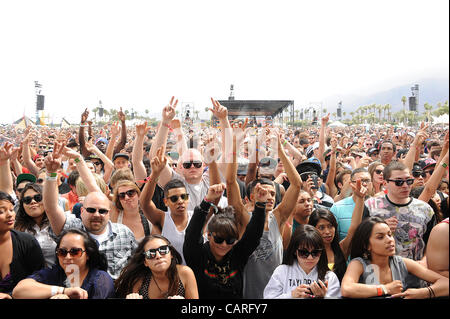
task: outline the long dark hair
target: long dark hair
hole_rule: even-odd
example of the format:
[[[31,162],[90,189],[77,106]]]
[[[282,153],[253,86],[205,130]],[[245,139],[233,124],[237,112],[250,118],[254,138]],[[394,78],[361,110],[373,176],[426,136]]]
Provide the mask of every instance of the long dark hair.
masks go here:
[[[43,195],[43,190],[42,186],[36,183],[28,183],[23,189],[20,195],[19,206],[16,216],[16,219],[14,228],[20,231],[24,231],[29,232],[36,235],[35,229],[33,228],[36,223],[33,218],[26,213],[24,206],[23,199],[25,192],[31,189],[40,194]],[[49,221],[44,210],[43,215],[42,223],[41,227],[49,224]]]
[[[327,272],[329,271],[327,257],[322,237],[316,228],[310,225],[302,225],[304,224],[298,226],[291,238],[283,259],[283,264],[289,265],[293,265],[297,260],[297,249],[302,247],[312,249],[322,249],[322,253],[316,266],[318,271],[318,279],[323,281]]]
[[[224,208],[218,208],[218,210],[213,216],[207,226],[208,232],[213,232],[222,237],[227,238],[232,237],[239,238],[239,233],[235,217],[234,208],[231,206]]]
[[[334,254],[334,264],[333,271],[341,281],[346,271],[347,265],[344,254],[340,246],[340,241],[338,229],[338,224],[334,216],[335,215],[326,209],[318,208],[313,211],[309,218],[309,224],[315,227],[321,219],[328,221],[335,229],[335,234],[333,239],[331,243],[331,248]]]
[[[8,194],[2,191],[0,191],[0,201],[5,200],[3,201],[8,201],[13,205],[15,204],[13,198]]]
[[[127,294],[131,293],[134,287],[138,281],[144,279],[151,271],[144,263],[145,258],[144,253],[145,252],[144,247],[150,240],[157,239],[161,239],[166,242],[169,246],[172,257],[171,263],[167,272],[167,276],[169,280],[168,296],[176,295],[179,279],[178,271],[176,266],[182,263],[182,258],[179,252],[173,247],[168,239],[160,235],[151,235],[143,238],[142,240],[136,249],[133,255],[127,264],[122,270],[115,283],[116,296],[119,298],[125,298]]]
[[[63,231],[60,235],[56,243],[56,249],[60,248],[61,239],[68,234],[77,234],[82,236],[83,238],[85,248],[85,252],[89,258],[88,258],[86,263],[90,270],[93,269],[97,269],[107,271],[108,265],[107,259],[105,255],[99,251],[98,246],[95,240],[86,232],[80,229],[76,228],[71,228]]]
[[[381,223],[387,224],[383,219],[377,216],[375,216],[364,219],[361,223],[357,228],[350,244],[350,258],[353,259],[359,257],[370,260],[370,252],[368,251],[369,243],[373,228],[376,224]]]

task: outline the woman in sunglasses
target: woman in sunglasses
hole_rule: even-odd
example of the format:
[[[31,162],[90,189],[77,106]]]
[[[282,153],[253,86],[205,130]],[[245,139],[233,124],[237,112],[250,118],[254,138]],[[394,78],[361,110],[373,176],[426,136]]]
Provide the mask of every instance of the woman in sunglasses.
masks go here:
[[[371,163],[368,168],[368,171],[371,176],[372,183],[373,187],[371,196],[380,196],[384,195],[383,176],[383,171],[385,166],[379,161],[378,161]]]
[[[55,252],[58,258],[58,263],[51,268],[41,269],[19,283],[13,291],[13,298],[24,299],[104,299],[114,297],[114,283],[112,278],[107,272],[107,260],[105,255],[99,252],[97,244],[95,240],[82,230],[73,228],[63,231],[58,239]]]
[[[23,189],[21,194],[14,228],[20,231],[28,233],[35,237],[41,247],[46,262],[46,266],[49,267],[53,266],[56,262],[55,248],[56,244],[50,236],[49,232],[51,227],[44,208],[43,201],[43,189],[41,185],[34,183],[28,183]]]
[[[183,249],[187,265],[193,269],[197,280],[200,299],[243,299],[243,274],[244,268],[250,256],[257,247],[263,232],[264,227],[266,203],[268,198],[272,198],[268,191],[259,184],[255,185],[255,206],[250,220],[242,236],[238,241],[239,233],[233,206],[229,206],[224,209],[215,207],[212,203],[221,197],[226,187],[224,184],[216,184],[209,187],[208,193],[200,205],[196,207],[190,222],[187,227]],[[203,232],[208,214],[211,207],[216,211],[207,225],[207,242],[204,242]]]
[[[352,240],[350,257],[352,258],[342,282],[342,296],[350,298],[393,297],[391,298],[424,299],[449,295],[449,282],[447,278],[426,268],[416,261],[396,255],[395,239],[389,226],[384,220],[378,217],[371,217],[364,220],[358,227]],[[409,287],[407,277],[411,274],[431,284],[424,288]]]
[[[14,201],[11,196],[0,190],[0,299],[11,299],[11,294],[13,289],[19,281],[27,277],[35,271],[45,267],[45,261],[40,247],[37,241],[32,235],[18,231],[13,229],[16,215],[14,208]]]
[[[150,236],[152,229],[152,223],[146,218],[141,210],[139,201],[141,192],[135,183],[127,180],[122,180],[117,183],[114,189],[113,201],[117,210],[111,213],[111,221],[116,223],[123,224],[129,227],[134,234],[137,241],[141,240],[146,236]]]
[[[181,298],[192,299],[198,299],[197,283],[192,269],[187,266],[181,265],[181,256],[178,252],[171,244],[168,239],[160,235],[151,235],[144,238],[139,245],[131,259],[122,271],[119,277],[116,281],[116,296],[120,298],[135,299],[177,299]]]
[[[328,265],[328,261],[323,240],[318,230],[314,227],[310,225],[300,225],[296,230],[293,235],[284,256],[283,264],[276,268],[264,290],[264,299],[313,298],[340,298],[340,285],[339,280],[335,273],[329,270]]]

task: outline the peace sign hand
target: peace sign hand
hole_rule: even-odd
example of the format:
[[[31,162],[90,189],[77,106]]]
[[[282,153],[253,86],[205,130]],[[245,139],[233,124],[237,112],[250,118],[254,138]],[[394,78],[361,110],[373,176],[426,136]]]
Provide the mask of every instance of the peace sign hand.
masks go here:
[[[171,124],[170,123],[174,118],[176,114],[176,112],[175,110],[178,103],[178,99],[175,100],[175,103],[174,101],[175,97],[173,95],[168,105],[163,108],[162,115],[162,123],[167,125]]]

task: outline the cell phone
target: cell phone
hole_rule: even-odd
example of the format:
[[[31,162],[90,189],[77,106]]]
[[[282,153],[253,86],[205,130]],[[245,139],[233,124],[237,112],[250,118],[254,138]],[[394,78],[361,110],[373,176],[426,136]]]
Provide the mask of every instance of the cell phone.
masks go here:
[[[311,180],[313,181],[314,185],[312,188],[313,189],[317,189],[319,188],[318,183],[318,176],[314,174],[312,175],[311,176]]]

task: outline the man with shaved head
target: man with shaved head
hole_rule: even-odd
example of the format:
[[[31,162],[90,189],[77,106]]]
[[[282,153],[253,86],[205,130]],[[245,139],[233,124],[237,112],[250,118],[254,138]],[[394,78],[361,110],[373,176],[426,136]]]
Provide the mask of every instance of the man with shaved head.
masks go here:
[[[131,256],[137,245],[133,232],[126,226],[122,224],[112,223],[110,217],[111,202],[105,194],[101,192],[91,192],[85,197],[81,211],[81,220],[69,211],[64,212],[58,204],[58,188],[56,179],[52,177],[53,172],[51,167],[58,167],[59,163],[59,159],[53,159],[51,156],[46,159],[47,173],[47,177],[44,184],[43,198],[45,210],[51,226],[51,233],[55,239],[64,230],[72,228],[82,229],[88,232],[92,238],[96,240],[99,246],[99,251],[106,255],[108,263],[108,272],[114,280],[117,278]],[[78,163],[84,163],[83,159],[79,159]]]

